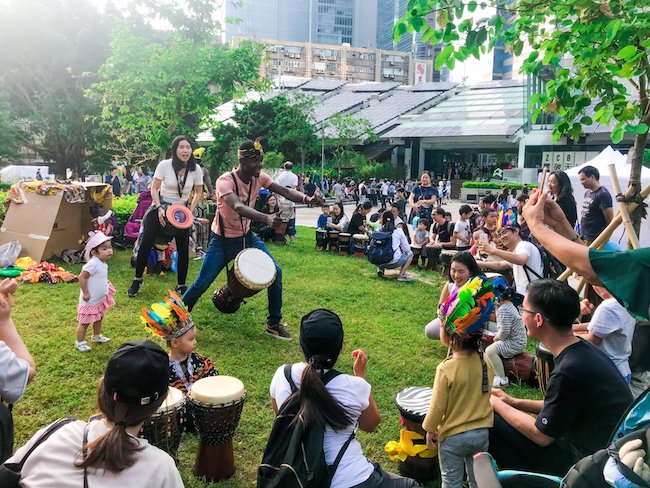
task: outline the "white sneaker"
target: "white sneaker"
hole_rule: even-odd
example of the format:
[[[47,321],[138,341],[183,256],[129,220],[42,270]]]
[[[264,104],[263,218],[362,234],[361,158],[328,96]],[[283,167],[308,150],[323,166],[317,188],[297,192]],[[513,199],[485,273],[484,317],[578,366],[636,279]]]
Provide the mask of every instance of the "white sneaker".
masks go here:
[[[88,345],[87,341],[83,340],[85,341],[76,341],[75,344],[75,348],[80,351],[83,352],[89,352],[93,349]]]
[[[493,387],[496,388],[504,387],[508,385],[509,381],[507,377],[503,377],[495,376],[493,382]]]
[[[93,335],[91,338],[91,342],[98,344],[101,344],[109,342],[111,339],[102,335],[103,334],[98,334],[100,335]]]

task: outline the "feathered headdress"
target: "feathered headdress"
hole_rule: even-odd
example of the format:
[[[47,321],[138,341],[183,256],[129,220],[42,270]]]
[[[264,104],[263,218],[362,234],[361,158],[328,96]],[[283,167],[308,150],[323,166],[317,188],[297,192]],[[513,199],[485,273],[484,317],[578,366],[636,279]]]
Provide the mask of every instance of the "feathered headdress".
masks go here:
[[[252,142],[252,147],[248,147],[243,149],[241,147],[237,152],[238,159],[252,159],[257,158],[264,155],[264,151],[261,142],[263,137],[259,137]],[[242,146],[248,145],[245,142]]]
[[[451,336],[455,335],[463,338],[467,338],[472,335],[481,333],[491,314],[494,309],[494,303],[499,293],[485,276],[476,276],[455,291],[448,297],[440,311],[440,319],[446,330]]]
[[[168,341],[170,341],[181,336],[193,328],[194,324],[185,304],[177,294],[170,290],[168,290],[169,296],[165,297],[164,301],[152,304],[150,309],[142,308],[141,321],[150,332]]]

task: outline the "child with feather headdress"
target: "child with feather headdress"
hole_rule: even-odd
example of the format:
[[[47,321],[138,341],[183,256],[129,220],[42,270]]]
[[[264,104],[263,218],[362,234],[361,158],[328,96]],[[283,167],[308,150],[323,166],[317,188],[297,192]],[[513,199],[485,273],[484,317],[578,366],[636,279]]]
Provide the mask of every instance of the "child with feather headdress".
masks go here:
[[[437,441],[443,488],[462,488],[464,470],[466,469],[471,487],[476,487],[472,466],[472,456],[477,452],[488,451],[488,429],[493,426],[493,412],[490,402],[490,390],[494,375],[492,365],[485,361],[481,347],[481,339],[484,327],[494,309],[495,291],[490,282],[483,276],[475,276],[459,288],[454,290],[440,308],[439,313],[442,326],[440,330],[441,341],[451,349],[452,354],[439,364],[436,370],[430,407],[422,425],[427,432],[427,445],[432,449]]]

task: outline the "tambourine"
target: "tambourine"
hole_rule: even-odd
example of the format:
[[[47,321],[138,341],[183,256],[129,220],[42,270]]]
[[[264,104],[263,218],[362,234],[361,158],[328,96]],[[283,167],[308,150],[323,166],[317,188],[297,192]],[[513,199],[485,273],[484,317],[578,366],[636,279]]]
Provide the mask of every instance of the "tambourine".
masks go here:
[[[186,206],[179,204],[172,204],[167,207],[165,211],[165,216],[168,223],[175,228],[183,230],[190,228],[194,222],[194,217],[191,211]]]

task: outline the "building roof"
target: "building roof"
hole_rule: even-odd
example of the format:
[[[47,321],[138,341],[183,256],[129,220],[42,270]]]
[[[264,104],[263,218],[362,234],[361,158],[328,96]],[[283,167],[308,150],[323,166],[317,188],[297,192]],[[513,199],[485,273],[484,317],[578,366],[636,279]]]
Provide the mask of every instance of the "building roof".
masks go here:
[[[317,78],[319,79],[314,79],[300,86],[300,90],[305,91],[330,91],[335,90],[341,87],[347,83],[342,80],[337,79],[323,78]]]
[[[341,91],[341,92],[323,99],[321,103],[315,107],[313,117],[316,124],[320,123],[338,113],[345,112],[361,105],[370,98],[374,94],[371,92],[359,92]]]

